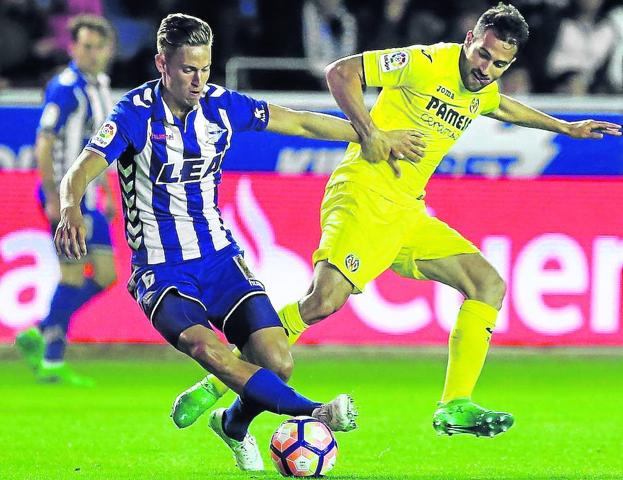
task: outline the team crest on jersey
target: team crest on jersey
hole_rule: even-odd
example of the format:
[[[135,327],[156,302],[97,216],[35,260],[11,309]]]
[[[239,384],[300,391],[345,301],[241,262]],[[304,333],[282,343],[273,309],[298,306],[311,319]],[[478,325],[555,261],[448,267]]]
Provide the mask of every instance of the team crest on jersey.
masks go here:
[[[408,52],[404,51],[400,51],[398,52],[390,53],[381,55],[381,68],[383,72],[388,72],[404,68],[407,64],[409,60]]]
[[[476,96],[475,98],[473,98],[469,107],[469,109],[470,113],[474,114],[478,111],[479,105],[479,100]]]
[[[102,126],[96,135],[92,139],[93,143],[101,147],[105,147],[109,145],[112,141],[117,131],[117,127],[115,122],[111,121],[106,121]]]
[[[351,253],[346,256],[345,261],[345,265],[348,270],[353,273],[357,271],[360,265],[360,261],[357,256]]]

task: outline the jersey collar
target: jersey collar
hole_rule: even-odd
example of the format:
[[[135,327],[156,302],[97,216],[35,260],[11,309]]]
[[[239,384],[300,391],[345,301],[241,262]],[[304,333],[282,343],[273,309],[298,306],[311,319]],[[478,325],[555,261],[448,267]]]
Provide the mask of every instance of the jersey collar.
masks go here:
[[[162,81],[158,80],[154,89],[155,98],[152,116],[152,119],[158,121],[165,121],[172,125],[176,124],[176,120],[170,109],[164,100],[162,96]],[[198,109],[199,105],[196,105],[193,109],[189,114],[193,111]]]

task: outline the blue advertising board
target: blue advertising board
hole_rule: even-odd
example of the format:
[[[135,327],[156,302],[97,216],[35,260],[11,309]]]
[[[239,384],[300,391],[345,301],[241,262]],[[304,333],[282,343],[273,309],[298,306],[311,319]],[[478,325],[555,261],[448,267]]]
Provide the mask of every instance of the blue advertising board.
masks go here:
[[[438,167],[438,174],[455,176],[470,175],[521,177],[532,177],[544,175],[573,175],[610,176],[623,174],[623,139],[619,137],[607,137],[602,140],[579,140],[549,132],[518,127],[482,117],[475,120]],[[291,173],[330,173],[341,159],[345,147],[345,143],[313,140],[285,136],[267,132],[248,132],[239,135],[230,150],[223,168],[230,171],[253,171]],[[40,111],[38,107],[0,107],[0,169],[18,170],[35,168],[32,150]],[[596,114],[592,117],[623,124],[623,115]],[[571,121],[590,117],[585,114],[580,115],[563,114],[561,118]]]

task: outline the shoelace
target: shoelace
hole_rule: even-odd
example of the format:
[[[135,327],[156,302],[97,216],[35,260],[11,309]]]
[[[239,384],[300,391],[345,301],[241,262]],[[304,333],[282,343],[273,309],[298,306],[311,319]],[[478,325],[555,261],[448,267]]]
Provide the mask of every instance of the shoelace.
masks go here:
[[[253,459],[256,456],[254,455],[255,451],[256,443],[253,437],[246,436],[240,444],[236,446],[236,450],[242,454],[245,458],[245,460]]]

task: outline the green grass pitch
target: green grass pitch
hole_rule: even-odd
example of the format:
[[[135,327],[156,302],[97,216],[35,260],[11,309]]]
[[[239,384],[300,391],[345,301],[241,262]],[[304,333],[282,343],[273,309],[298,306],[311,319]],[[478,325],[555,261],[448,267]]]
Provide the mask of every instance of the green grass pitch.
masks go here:
[[[336,466],[327,479],[623,479],[623,380],[623,356],[620,352],[508,351],[498,348],[490,356],[474,398],[485,406],[513,412],[517,422],[509,432],[492,439],[467,436],[437,437],[430,425],[431,416],[441,390],[446,360],[441,350],[351,350],[299,349],[294,353],[297,361],[292,384],[311,397],[326,401],[341,392],[352,393],[360,409],[359,430],[337,434],[339,453]],[[79,371],[95,376],[99,386],[89,389],[36,385],[26,367],[5,347],[0,362],[0,479],[262,479],[281,478],[272,468],[268,452],[268,440],[282,418],[266,412],[251,425],[263,452],[268,471],[251,474],[237,472],[228,450],[207,427],[205,417],[186,430],[177,430],[168,416],[170,405],[177,393],[201,377],[201,369],[167,347],[137,348],[141,355],[133,355],[133,348],[120,354],[110,353],[74,361]],[[219,405],[226,405],[233,398],[230,393]]]

